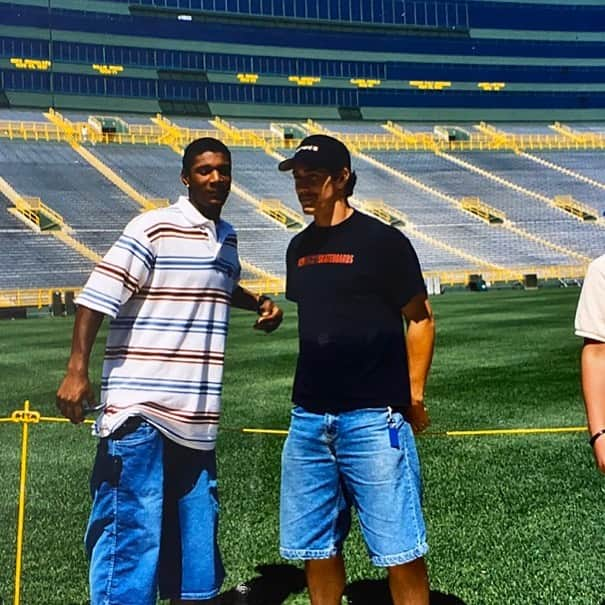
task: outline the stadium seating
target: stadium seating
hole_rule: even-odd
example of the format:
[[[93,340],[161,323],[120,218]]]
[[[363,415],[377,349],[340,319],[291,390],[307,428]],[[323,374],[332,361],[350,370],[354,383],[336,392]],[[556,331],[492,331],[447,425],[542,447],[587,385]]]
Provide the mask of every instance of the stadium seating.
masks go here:
[[[356,193],[358,197],[383,197],[384,201],[403,212],[414,225],[440,240],[465,252],[476,255],[493,263],[507,265],[556,264],[570,262],[569,258],[544,246],[498,227],[492,226],[432,194],[400,180],[372,166],[360,166],[359,171],[363,171],[363,177],[359,179]],[[386,164],[435,187],[438,191],[452,195],[447,183],[459,183],[462,172],[459,168],[448,171],[436,171],[436,164],[443,161],[433,154],[421,153],[396,154],[384,152],[371,154]],[[461,185],[460,195],[480,195],[474,187]]]
[[[534,151],[526,158],[507,151],[449,152],[439,155],[431,151],[366,151],[353,157],[353,167],[359,175],[353,203],[366,210],[378,200],[404,219],[403,231],[413,242],[425,271],[470,273],[486,267],[541,271],[540,267],[575,266],[601,253],[605,244],[604,224],[579,220],[548,202],[556,195],[568,194],[602,212],[600,178],[603,163],[601,151]],[[76,239],[98,254],[103,254],[118,236],[124,225],[142,209],[67,144],[29,140],[3,140],[0,149],[0,174],[19,194],[40,197],[51,209],[61,213]],[[280,199],[288,208],[301,213],[290,174],[277,171],[277,156],[291,156],[292,148],[278,147],[270,154],[263,149],[232,145],[233,167],[233,190],[222,214],[238,231],[240,257],[258,270],[283,277],[285,250],[295,231],[261,213],[258,203],[264,199]],[[0,216],[2,252],[9,262],[1,272],[2,288],[83,284],[92,262],[50,235],[31,232],[5,210]],[[187,190],[180,183],[181,160],[167,145],[96,143],[86,140],[84,146],[144,198],[165,198],[173,201]],[[460,199],[474,195],[491,208],[505,212],[505,224],[490,224],[460,206]],[[326,121],[319,126],[347,135],[383,135],[388,131],[380,124],[338,123]],[[545,124],[500,126],[502,132],[547,135],[552,132]],[[230,125],[269,133],[269,120],[235,120]],[[215,128],[202,118],[177,118],[173,123],[186,128],[208,129]],[[42,113],[1,111],[0,119],[43,120]],[[405,124],[405,132],[432,133],[432,124]],[[149,118],[137,117],[128,122],[151,125]],[[85,120],[87,113],[70,112],[72,119]],[[463,126],[469,132],[475,132],[471,124]],[[257,275],[252,267],[244,275]],[[301,122],[296,128],[303,129],[309,125]],[[547,162],[563,168],[556,171]],[[499,183],[488,175],[504,179]],[[453,158],[468,164],[454,163]]]
[[[582,222],[560,210],[527,196],[522,196],[522,200],[511,191],[504,188],[497,194],[498,184],[486,180],[484,192],[485,201],[505,211],[510,219],[527,228],[532,232],[553,242],[593,257],[601,253],[605,245],[605,230],[603,226]],[[473,153],[464,155],[465,160],[530,190],[539,192],[549,197],[561,194],[567,194],[584,203],[598,205],[602,203],[603,191],[588,184],[556,171],[541,167],[533,162],[510,153],[490,154],[481,154]]]
[[[0,290],[22,288],[36,288],[53,287],[59,285],[76,287],[82,285],[92,268],[92,263],[61,242],[58,241],[49,234],[39,234],[31,231],[9,213],[5,204],[0,204],[0,257],[2,261],[0,272]]]
[[[71,149],[68,145],[39,141],[34,143],[19,141],[3,141],[0,150],[0,173],[21,195],[38,196],[55,211],[61,214],[67,223],[76,230],[80,228],[108,228],[115,227],[116,223],[123,224],[139,213],[139,207]]]
[[[241,184],[256,197],[260,199],[278,199],[295,211],[300,212],[300,205],[295,194],[291,175],[279,172],[277,168],[278,161],[274,158],[257,150],[241,148],[234,148],[232,152],[233,168],[233,177],[236,182]],[[283,154],[287,155],[292,152],[284,149]]]

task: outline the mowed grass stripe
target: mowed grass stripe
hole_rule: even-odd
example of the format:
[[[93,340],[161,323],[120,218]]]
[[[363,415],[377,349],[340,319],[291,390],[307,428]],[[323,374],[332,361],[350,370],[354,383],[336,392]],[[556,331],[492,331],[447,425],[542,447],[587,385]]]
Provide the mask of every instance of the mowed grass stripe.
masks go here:
[[[468,605],[539,604],[599,605],[605,597],[605,537],[602,531],[604,482],[595,470],[584,433],[483,436],[479,438],[422,438],[417,441],[422,462],[430,553],[428,558],[433,589],[455,595]],[[437,347],[427,397],[434,432],[582,427],[585,422],[578,381],[579,340],[573,336],[573,319],[578,289],[450,294],[433,299],[437,320]],[[252,330],[253,315],[233,312],[226,365],[222,427],[218,448],[222,515],[220,540],[228,573],[225,589],[258,576],[257,565],[284,563],[278,556],[279,467],[283,437],[270,434],[243,435],[238,427],[282,430],[288,426],[291,382],[296,360],[296,310],[285,302],[286,320],[279,332],[269,336]],[[89,428],[42,422],[30,429],[29,487],[26,520],[23,602],[29,605],[83,605],[87,602],[86,563],[82,541],[89,506],[88,477],[95,447]],[[7,416],[27,399],[45,416],[55,417],[54,393],[63,374],[70,346],[72,320],[54,319],[0,322],[0,416]],[[0,428],[0,596],[11,602],[21,427],[5,422]],[[358,530],[355,526],[345,552],[350,583],[384,578],[382,571],[371,568]],[[93,381],[99,385],[102,350],[102,336],[93,354]],[[304,592],[280,600],[288,605],[308,603]]]

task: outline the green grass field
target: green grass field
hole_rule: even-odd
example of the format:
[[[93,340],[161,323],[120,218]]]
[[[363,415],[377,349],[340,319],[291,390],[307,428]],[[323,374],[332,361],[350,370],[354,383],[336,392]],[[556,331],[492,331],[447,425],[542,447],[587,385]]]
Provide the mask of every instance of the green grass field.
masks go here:
[[[605,598],[604,481],[594,467],[585,433],[459,437],[443,436],[444,431],[469,429],[583,426],[585,421],[578,380],[579,339],[573,336],[573,319],[578,289],[454,293],[434,298],[438,334],[434,366],[426,395],[433,422],[428,434],[418,439],[423,470],[430,551],[428,559],[434,602],[473,605],[599,605]],[[227,361],[222,426],[218,447],[222,513],[221,544],[228,574],[224,587],[227,592],[241,581],[253,581],[252,602],[261,605],[301,605],[308,602],[297,568],[280,560],[277,549],[279,465],[282,436],[241,434],[241,427],[287,428],[290,388],[296,353],[296,315],[294,307],[284,302],[286,320],[279,332],[266,336],[250,329],[254,317],[241,311],[233,314]],[[87,569],[82,542],[89,504],[87,485],[95,444],[88,428],[41,423],[31,427],[22,603],[29,605],[84,605],[87,601]],[[0,418],[30,399],[33,409],[55,416],[54,395],[68,357],[72,320],[58,318],[0,322]],[[10,422],[0,426],[0,598],[12,603],[20,441],[21,427]],[[370,565],[356,527],[346,547],[348,578],[355,605],[382,605],[383,573]],[[100,338],[94,356],[94,378],[99,380],[102,345]]]

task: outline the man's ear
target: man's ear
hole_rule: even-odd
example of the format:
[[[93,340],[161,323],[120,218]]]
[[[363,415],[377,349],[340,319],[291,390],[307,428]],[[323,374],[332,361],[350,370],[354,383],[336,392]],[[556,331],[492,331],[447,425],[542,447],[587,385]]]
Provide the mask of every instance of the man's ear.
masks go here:
[[[188,176],[187,176],[183,173],[181,173],[180,177],[183,184],[188,188],[189,186],[189,181]]]
[[[344,189],[350,177],[351,173],[349,169],[345,167],[341,171],[337,178],[336,177],[336,182],[338,189]]]

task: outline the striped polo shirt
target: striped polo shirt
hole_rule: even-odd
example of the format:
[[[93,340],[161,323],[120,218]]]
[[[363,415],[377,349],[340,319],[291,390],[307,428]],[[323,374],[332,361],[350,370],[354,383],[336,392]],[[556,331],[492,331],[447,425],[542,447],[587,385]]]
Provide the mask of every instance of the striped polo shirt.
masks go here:
[[[101,401],[105,407],[95,426],[96,435],[106,437],[132,415],[142,416],[175,442],[196,449],[208,450],[214,448],[220,411],[224,355],[232,293],[239,280],[240,271],[236,234],[231,225],[221,219],[217,224],[200,214],[186,197],[181,196],[173,206],[144,213],[131,221],[121,236],[95,268],[76,302],[111,317],[102,374]]]

